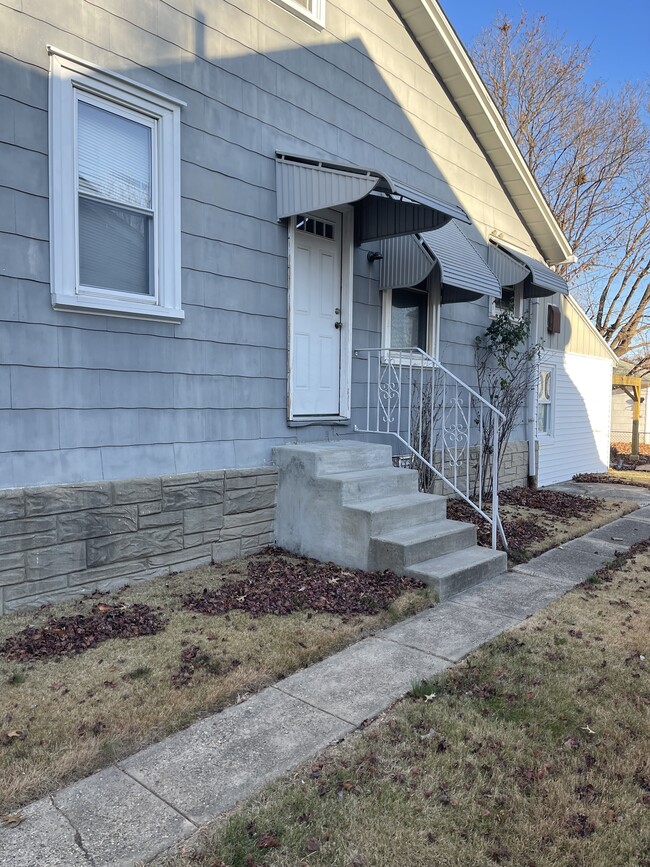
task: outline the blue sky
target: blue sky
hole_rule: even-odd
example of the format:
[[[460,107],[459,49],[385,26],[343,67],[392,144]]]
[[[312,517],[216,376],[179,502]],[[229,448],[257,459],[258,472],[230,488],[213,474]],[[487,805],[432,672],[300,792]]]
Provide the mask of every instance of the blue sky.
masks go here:
[[[513,19],[518,19],[522,5],[529,14],[541,13],[546,14],[550,28],[566,34],[568,40],[586,44],[593,41],[591,74],[614,88],[626,80],[650,79],[650,2],[646,0],[587,0],[496,0],[441,0],[445,12],[465,45],[469,46],[477,34],[492,22],[497,11],[505,12]]]

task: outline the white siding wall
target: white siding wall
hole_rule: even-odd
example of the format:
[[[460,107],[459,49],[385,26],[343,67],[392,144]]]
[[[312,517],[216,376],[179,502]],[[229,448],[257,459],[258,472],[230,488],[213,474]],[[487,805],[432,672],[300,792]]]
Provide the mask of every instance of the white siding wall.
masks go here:
[[[539,437],[539,456],[538,485],[546,485],[570,479],[573,474],[581,472],[602,472],[607,470],[609,461],[610,404],[612,373],[612,362],[607,359],[560,352],[546,352],[542,360],[542,365],[551,367],[554,373],[553,424],[553,436]]]

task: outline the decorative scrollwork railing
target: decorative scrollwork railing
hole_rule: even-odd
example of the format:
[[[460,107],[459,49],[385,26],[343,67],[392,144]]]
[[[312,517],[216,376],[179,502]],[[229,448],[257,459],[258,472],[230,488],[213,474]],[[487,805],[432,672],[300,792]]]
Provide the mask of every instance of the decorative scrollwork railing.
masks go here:
[[[499,424],[504,418],[502,413],[433,358],[418,348],[399,350],[380,349],[356,349],[354,357],[367,361],[365,420],[355,425],[355,430],[362,433],[387,434],[397,438],[407,449],[410,463],[420,470],[420,488],[429,491],[448,488],[470,505],[491,525],[492,548],[496,548],[498,533],[506,547],[506,541],[498,511],[498,438]]]

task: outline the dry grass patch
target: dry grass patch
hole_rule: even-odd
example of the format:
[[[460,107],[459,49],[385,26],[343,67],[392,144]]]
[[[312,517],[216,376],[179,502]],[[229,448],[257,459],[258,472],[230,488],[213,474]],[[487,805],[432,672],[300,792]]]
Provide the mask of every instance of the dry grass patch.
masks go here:
[[[263,791],[178,858],[164,862],[170,867],[280,867],[392,867],[401,863],[413,867],[482,867],[495,864],[529,867],[646,867],[650,864],[650,802],[648,644],[650,616],[650,556],[647,543],[635,547],[636,557],[576,590],[424,685],[363,731]]]
[[[316,612],[305,608],[283,616],[249,614],[238,609],[212,617],[183,607],[183,598],[214,591],[248,576],[248,560],[239,560],[133,586],[121,591],[0,618],[0,643],[14,648],[17,634],[32,625],[22,653],[0,656],[0,815],[123,757],[209,713],[241,700],[285,675],[326,656],[372,632],[430,605],[427,591],[399,588],[394,602],[377,591],[375,614]],[[99,615],[118,618],[122,613],[136,613],[136,620],[162,621],[163,630],[138,637],[110,638],[111,630],[102,625],[102,642],[85,650],[82,645]],[[31,649],[53,643],[60,655],[49,658],[29,658]],[[280,559],[276,554],[252,558],[259,574],[259,564],[277,564]],[[345,571],[335,567],[329,567],[328,580],[346,582]],[[66,634],[61,641],[61,620],[52,626],[50,619],[65,618]],[[300,558],[288,558],[284,562],[306,568]],[[77,627],[82,623],[85,630],[80,638]]]

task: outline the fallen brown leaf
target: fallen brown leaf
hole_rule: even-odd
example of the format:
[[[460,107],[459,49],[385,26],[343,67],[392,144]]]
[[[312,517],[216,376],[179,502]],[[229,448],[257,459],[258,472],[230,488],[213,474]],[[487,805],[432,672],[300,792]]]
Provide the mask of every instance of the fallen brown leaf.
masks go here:
[[[4,825],[11,827],[15,827],[19,825],[23,822],[24,818],[21,813],[15,813],[13,814],[6,814],[0,817],[0,819]]]

